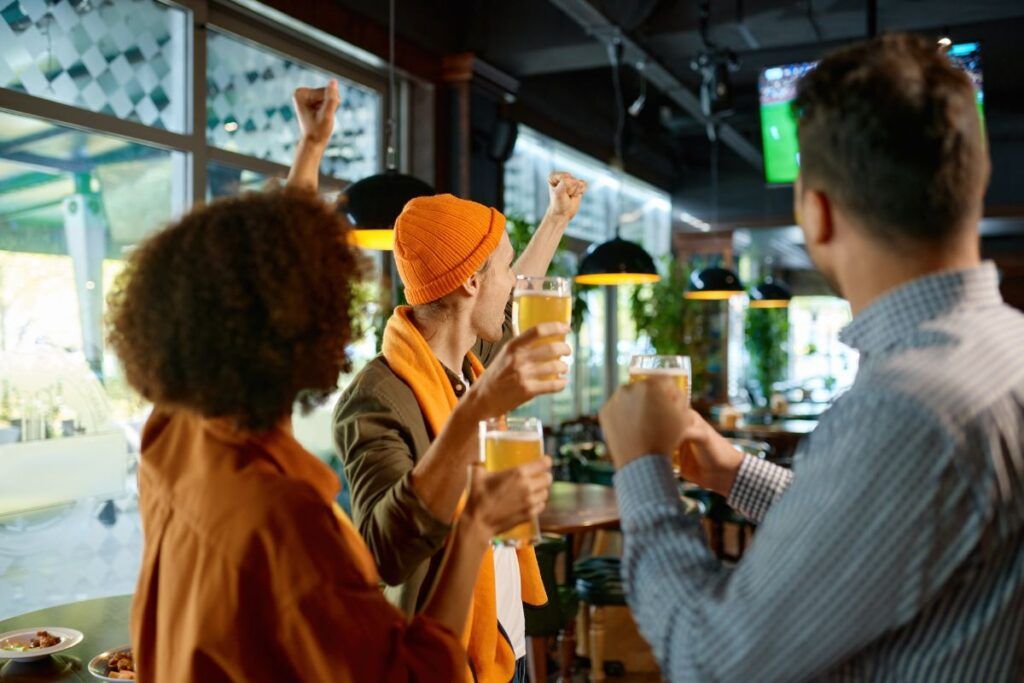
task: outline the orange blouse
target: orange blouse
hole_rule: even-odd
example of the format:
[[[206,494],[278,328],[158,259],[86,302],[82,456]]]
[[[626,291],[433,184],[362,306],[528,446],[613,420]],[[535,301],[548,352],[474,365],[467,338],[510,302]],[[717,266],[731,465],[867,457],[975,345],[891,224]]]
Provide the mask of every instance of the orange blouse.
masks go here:
[[[139,475],[140,504],[145,540],[143,562],[132,611],[132,639],[139,679],[152,683],[236,681],[452,681],[466,668],[466,658],[457,636],[424,615],[409,620],[382,597],[372,557],[346,517],[332,504],[340,484],[331,469],[303,449],[283,426],[259,437],[235,430],[227,420],[207,420],[188,412],[156,409],[145,426]]]

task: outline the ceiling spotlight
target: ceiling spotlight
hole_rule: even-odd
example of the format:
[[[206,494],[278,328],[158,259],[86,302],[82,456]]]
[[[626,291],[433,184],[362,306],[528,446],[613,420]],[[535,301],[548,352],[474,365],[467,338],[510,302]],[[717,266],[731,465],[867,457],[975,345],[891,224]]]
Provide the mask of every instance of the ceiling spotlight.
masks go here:
[[[641,113],[646,103],[647,89],[647,80],[644,76],[645,63],[641,63],[637,65],[637,70],[641,78],[640,92],[636,99],[629,105],[628,110],[629,115],[635,118]]]
[[[737,70],[740,65],[737,56],[730,51],[722,51],[714,50],[700,53],[691,60],[691,69],[699,73],[701,78],[700,97],[702,110],[705,116],[711,117],[729,113],[733,108],[733,86],[731,81],[730,72]]]
[[[952,46],[953,42],[951,38],[947,36],[942,36],[937,41],[939,46],[943,51],[948,50]]]
[[[738,70],[740,63],[736,53],[715,43],[709,36],[710,24],[710,0],[701,0],[698,4],[698,16],[699,32],[702,44],[702,51],[692,58],[690,65],[692,70],[699,73],[701,78],[700,96],[702,111],[706,117],[711,118],[731,113],[733,106],[733,88],[729,74]]]

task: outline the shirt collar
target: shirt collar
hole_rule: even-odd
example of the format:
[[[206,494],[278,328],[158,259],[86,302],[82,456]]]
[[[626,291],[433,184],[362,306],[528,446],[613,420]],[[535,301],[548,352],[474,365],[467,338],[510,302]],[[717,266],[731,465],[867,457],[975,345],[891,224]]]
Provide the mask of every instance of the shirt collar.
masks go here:
[[[442,363],[442,366],[451,384],[456,397],[461,398],[466,392],[472,382],[472,376],[473,376],[471,364],[468,357],[463,361],[462,374],[462,378]]]
[[[939,273],[918,278],[884,295],[865,308],[840,334],[840,340],[845,344],[862,352],[883,350],[897,343],[922,324],[957,309],[993,306],[1002,303],[999,287],[997,270],[992,262],[987,261],[976,267]]]

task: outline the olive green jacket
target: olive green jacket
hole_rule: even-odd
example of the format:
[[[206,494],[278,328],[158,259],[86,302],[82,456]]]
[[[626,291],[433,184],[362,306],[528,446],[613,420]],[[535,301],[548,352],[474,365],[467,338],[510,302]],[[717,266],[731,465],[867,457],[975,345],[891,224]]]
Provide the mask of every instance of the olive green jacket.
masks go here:
[[[342,461],[351,493],[352,518],[375,560],[389,600],[408,614],[413,614],[426,598],[442,559],[445,540],[451,529],[450,525],[435,518],[424,506],[412,489],[410,479],[412,469],[429,447],[433,437],[411,388],[393,372],[383,356],[378,355],[361,370],[342,394],[332,414],[335,447]],[[478,341],[472,351],[486,368],[512,334],[511,301],[507,307],[502,339],[496,342]],[[456,396],[461,398],[467,389],[461,379],[447,369]],[[464,377],[471,378],[467,360],[463,368]]]

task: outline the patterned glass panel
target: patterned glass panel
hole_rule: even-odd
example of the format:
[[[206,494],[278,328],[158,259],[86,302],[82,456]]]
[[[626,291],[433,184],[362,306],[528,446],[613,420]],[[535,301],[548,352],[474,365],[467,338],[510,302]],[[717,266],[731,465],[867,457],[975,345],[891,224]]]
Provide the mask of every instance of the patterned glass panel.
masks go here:
[[[292,92],[297,86],[320,87],[330,78],[338,78],[342,102],[337,112],[334,136],[325,155],[321,170],[327,175],[354,181],[375,173],[380,169],[379,150],[381,97],[376,91],[289,59],[229,35],[210,30],[207,47],[207,142],[216,147],[285,164],[291,163],[299,131],[291,103]]]
[[[111,0],[88,2],[69,0],[18,0],[0,4],[0,86],[93,111],[176,132],[185,132],[185,119],[188,15],[186,11],[149,0]]]

